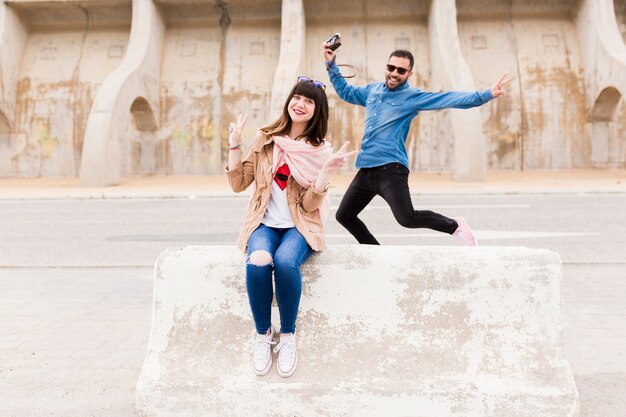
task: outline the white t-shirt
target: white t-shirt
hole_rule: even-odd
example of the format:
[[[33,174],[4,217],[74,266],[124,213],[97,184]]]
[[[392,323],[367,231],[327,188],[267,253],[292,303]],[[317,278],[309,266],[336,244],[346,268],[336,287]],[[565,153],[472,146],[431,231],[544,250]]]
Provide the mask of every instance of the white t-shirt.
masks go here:
[[[269,227],[280,228],[288,228],[295,227],[291,213],[289,209],[286,192],[287,188],[281,189],[275,178],[272,182],[272,189],[268,206],[261,223]]]

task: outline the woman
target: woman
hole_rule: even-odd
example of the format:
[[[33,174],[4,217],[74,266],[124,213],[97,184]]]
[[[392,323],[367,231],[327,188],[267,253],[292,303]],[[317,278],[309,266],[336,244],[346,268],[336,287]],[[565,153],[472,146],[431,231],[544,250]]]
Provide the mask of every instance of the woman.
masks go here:
[[[356,152],[344,153],[347,141],[334,156],[330,144],[323,140],[327,132],[328,106],[324,83],[300,76],[285,102],[281,118],[260,129],[245,158],[241,161],[241,132],[248,118],[240,115],[236,123],[230,123],[228,176],[231,187],[235,192],[241,192],[254,183],[254,190],[240,234],[239,247],[247,253],[246,270],[246,287],[257,333],[253,356],[253,370],[258,375],[267,375],[272,365],[272,345],[275,331],[271,321],[271,305],[273,297],[272,276],[273,271],[280,316],[280,340],[274,352],[278,352],[277,371],[281,377],[291,377],[297,366],[295,327],[301,293],[301,265],[315,252],[324,248],[324,233],[323,220],[328,207],[326,195],[330,175],[344,165],[348,156]]]

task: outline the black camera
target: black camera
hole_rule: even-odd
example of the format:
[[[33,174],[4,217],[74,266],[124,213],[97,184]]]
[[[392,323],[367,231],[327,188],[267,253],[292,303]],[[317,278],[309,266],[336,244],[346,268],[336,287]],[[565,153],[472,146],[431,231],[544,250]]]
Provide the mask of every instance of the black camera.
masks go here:
[[[326,43],[327,47],[333,51],[334,51],[341,46],[341,37],[340,33],[336,33],[327,40]]]

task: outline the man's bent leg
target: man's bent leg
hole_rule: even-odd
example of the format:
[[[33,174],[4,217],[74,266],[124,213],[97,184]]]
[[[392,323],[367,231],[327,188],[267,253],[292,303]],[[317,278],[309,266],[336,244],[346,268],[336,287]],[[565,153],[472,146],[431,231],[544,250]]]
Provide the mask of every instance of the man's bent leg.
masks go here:
[[[409,228],[426,228],[446,233],[451,234],[457,229],[458,225],[456,221],[435,212],[428,210],[414,210],[408,185],[408,178],[409,170],[401,164],[393,163],[381,167],[377,172],[377,178],[380,189],[378,190],[381,195],[389,205],[395,218],[401,226]]]
[[[370,189],[367,171],[360,169],[357,173],[342,199],[335,216],[337,221],[349,231],[357,240],[361,244],[366,244],[379,245],[379,243],[370,232],[365,224],[358,218],[358,214],[369,204],[376,194],[375,192]]]

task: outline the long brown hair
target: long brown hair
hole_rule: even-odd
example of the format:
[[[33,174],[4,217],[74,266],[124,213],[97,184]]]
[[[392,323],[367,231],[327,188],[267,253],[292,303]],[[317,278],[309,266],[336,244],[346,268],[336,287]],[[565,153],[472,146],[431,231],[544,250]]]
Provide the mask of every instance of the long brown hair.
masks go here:
[[[266,136],[281,135],[285,135],[291,130],[292,121],[288,111],[288,107],[291,100],[295,94],[311,99],[315,102],[315,109],[314,114],[303,133],[295,139],[304,138],[310,144],[314,146],[318,146],[322,144],[327,133],[329,112],[327,96],[324,90],[310,81],[299,81],[292,89],[284,105],[282,114],[280,118],[266,126],[260,129]]]

